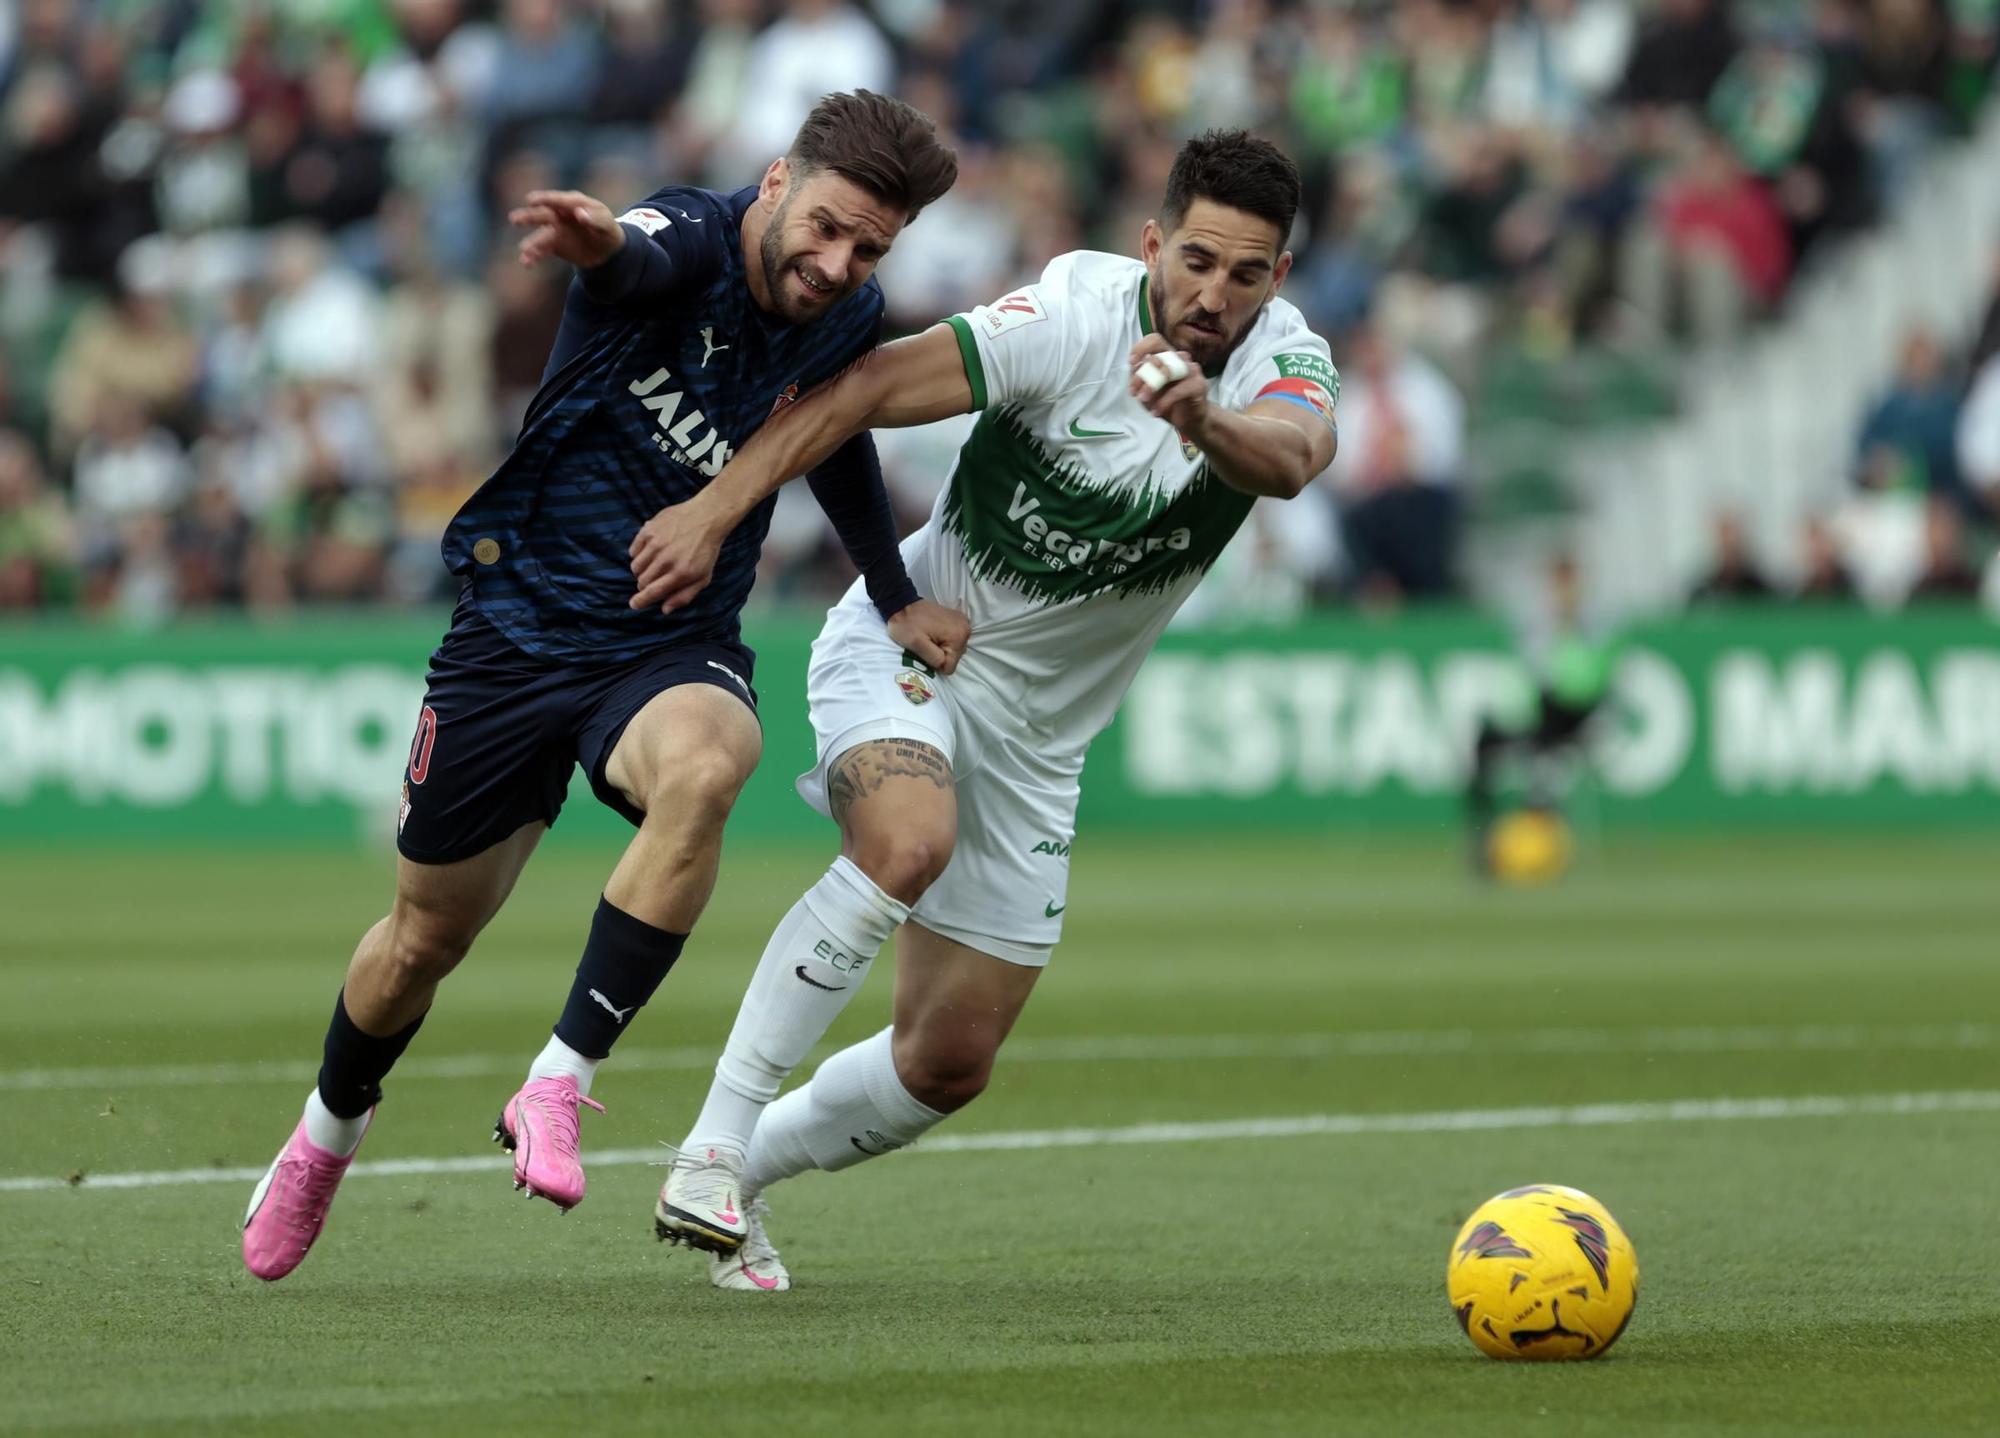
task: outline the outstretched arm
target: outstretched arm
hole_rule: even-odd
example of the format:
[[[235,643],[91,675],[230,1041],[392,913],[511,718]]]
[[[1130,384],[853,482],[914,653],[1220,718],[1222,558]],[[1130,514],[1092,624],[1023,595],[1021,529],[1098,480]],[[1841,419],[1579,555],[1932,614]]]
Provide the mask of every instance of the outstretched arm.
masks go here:
[[[696,497],[661,511],[641,529],[631,545],[632,567],[638,586],[630,607],[673,610],[688,604],[709,581],[722,541],[744,517],[785,482],[820,465],[849,438],[867,428],[915,426],[971,411],[974,397],[956,335],[941,323],[923,333],[870,351],[831,381],[771,418]]]
[[[521,265],[531,267],[553,257],[575,265],[585,294],[602,305],[662,299],[720,270],[719,237],[700,229],[688,215],[658,196],[616,217],[605,203],[579,191],[532,191],[509,215],[510,224],[528,231],[517,248]],[[668,209],[681,216],[677,226]]]

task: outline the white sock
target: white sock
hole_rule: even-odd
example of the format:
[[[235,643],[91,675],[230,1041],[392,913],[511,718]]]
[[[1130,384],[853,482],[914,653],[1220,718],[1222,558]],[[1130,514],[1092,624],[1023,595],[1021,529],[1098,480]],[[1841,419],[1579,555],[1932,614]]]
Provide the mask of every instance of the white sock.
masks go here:
[[[755,1194],[774,1182],[814,1168],[835,1172],[910,1144],[946,1116],[912,1097],[895,1071],[890,1028],[827,1058],[807,1085],[784,1096],[765,1111],[750,1144],[743,1184],[746,1194]]]
[[[594,1060],[583,1056],[553,1034],[547,1044],[531,1065],[528,1074],[530,1080],[566,1076],[575,1078],[580,1094],[587,1097],[600,1060]]]
[[[841,856],[778,924],[758,964],[720,1060],[709,1094],[684,1147],[693,1150],[722,1146],[746,1153],[763,1111],[860,988],[884,942],[908,917],[908,908],[881,891],[856,864]]]
[[[372,1111],[357,1118],[349,1119],[338,1117],[326,1106],[316,1085],[310,1093],[305,1107],[304,1120],[308,1140],[318,1148],[342,1157],[350,1155],[356,1150],[371,1121]]]

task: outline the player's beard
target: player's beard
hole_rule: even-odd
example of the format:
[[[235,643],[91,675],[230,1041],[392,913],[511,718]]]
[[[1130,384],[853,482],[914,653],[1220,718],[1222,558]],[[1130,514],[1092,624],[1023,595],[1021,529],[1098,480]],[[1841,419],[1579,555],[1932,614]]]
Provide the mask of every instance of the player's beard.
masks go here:
[[[1149,272],[1148,297],[1154,329],[1176,347],[1188,353],[1200,368],[1210,372],[1219,370],[1242,343],[1265,307],[1261,303],[1233,333],[1209,332],[1190,329],[1186,322],[1195,312],[1193,306],[1188,306],[1176,315],[1171,325],[1162,311],[1169,298],[1163,275],[1159,270]]]
[[[760,258],[766,285],[775,312],[788,323],[803,324],[819,318],[832,304],[844,296],[844,291],[830,292],[817,307],[811,307],[797,299],[789,289],[788,278],[800,267],[800,256],[784,254],[783,239],[793,197],[789,191],[774,212],[760,242]]]

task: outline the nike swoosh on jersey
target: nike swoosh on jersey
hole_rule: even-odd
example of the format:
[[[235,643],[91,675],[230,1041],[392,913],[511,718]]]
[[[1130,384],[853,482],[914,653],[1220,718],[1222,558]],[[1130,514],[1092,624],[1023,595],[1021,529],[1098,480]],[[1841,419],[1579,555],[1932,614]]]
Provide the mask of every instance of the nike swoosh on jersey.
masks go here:
[[[1072,419],[1069,428],[1069,432],[1072,437],[1083,439],[1099,437],[1113,437],[1125,433],[1117,430],[1107,431],[1085,430],[1081,428],[1078,420]]]

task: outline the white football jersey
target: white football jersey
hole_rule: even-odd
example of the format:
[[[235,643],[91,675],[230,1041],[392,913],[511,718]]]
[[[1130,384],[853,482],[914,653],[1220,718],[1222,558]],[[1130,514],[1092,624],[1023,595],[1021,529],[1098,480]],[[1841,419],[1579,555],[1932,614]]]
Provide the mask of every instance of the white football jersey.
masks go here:
[[[1083,742],[1106,726],[1153,642],[1243,522],[1254,500],[1216,478],[1201,452],[1129,395],[1129,349],[1153,328],[1145,266],[1136,259],[1083,250],[1052,260],[1038,282],[951,319],[980,418],[961,450],[930,520],[903,544],[908,568],[920,593],[969,615],[973,635],[959,671],[989,691],[1026,725]],[[1328,347],[1287,300],[1273,298],[1211,384],[1210,400],[1234,411],[1271,397],[1299,403],[1330,423],[1339,384]]]

